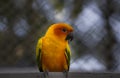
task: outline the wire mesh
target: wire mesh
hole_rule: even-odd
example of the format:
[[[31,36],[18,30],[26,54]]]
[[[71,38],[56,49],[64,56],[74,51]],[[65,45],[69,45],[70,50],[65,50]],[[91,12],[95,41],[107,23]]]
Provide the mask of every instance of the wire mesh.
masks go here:
[[[120,70],[119,51],[120,31],[119,33],[120,25],[119,12],[120,6],[119,8],[120,1],[116,0],[108,1],[110,0],[90,0],[92,1],[86,0],[54,0],[0,0],[0,67],[35,67],[36,65],[35,53],[35,49],[37,42],[38,39],[42,36],[43,36],[49,26],[50,25],[57,22],[65,22],[71,24],[74,28],[74,39],[72,43],[70,43],[71,45],[72,54],[71,67],[71,71],[94,71],[110,71],[114,72],[115,71],[119,72]]]

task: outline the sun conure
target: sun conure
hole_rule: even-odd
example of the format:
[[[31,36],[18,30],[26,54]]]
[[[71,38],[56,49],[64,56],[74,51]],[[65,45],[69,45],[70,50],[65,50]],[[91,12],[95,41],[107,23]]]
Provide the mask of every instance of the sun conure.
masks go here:
[[[48,29],[46,33],[43,37],[39,38],[36,48],[36,54],[37,62],[40,72],[62,72],[67,71],[65,72],[69,71],[70,64],[70,60],[71,54],[68,42],[72,40],[73,38],[73,34],[72,36],[73,29],[69,24],[63,23],[57,23],[52,25],[51,25]],[[67,77],[67,74],[66,75]]]

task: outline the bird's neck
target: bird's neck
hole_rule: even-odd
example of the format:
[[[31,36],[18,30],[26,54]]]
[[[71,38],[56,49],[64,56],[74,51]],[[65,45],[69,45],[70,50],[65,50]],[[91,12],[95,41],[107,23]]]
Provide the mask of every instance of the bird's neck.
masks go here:
[[[49,31],[45,34],[45,38],[46,37],[55,41],[63,42],[67,42],[67,40],[65,40],[65,36],[59,35],[54,34],[56,33],[50,32]]]

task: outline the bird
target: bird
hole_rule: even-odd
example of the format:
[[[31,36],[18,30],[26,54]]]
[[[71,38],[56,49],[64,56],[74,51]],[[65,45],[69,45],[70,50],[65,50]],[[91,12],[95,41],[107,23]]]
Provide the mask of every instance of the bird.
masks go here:
[[[40,72],[44,72],[44,73],[45,78],[48,74],[48,72],[65,72],[65,77],[67,78],[68,76],[69,69],[70,67],[71,51],[69,44],[69,42],[73,40],[73,27],[70,25],[66,23],[61,22],[59,23],[55,23],[51,25],[50,25],[45,34],[45,35],[39,38],[36,46],[36,55],[37,65],[39,69]]]

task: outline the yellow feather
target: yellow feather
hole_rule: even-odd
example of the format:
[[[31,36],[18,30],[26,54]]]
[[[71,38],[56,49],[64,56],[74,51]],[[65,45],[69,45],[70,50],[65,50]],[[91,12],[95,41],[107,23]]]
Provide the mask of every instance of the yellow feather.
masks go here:
[[[48,71],[57,72],[57,71],[61,72],[66,70],[67,72],[69,69],[70,61],[71,51],[70,53],[70,48],[68,44],[68,40],[67,42],[66,37],[68,34],[69,33],[73,31],[73,29],[70,25],[63,23],[56,23],[58,24],[54,24],[49,27],[45,35],[46,36],[44,36],[38,40],[38,42],[36,48],[36,55],[38,66],[40,71]],[[67,30],[67,32],[63,32],[62,30],[63,28]]]

